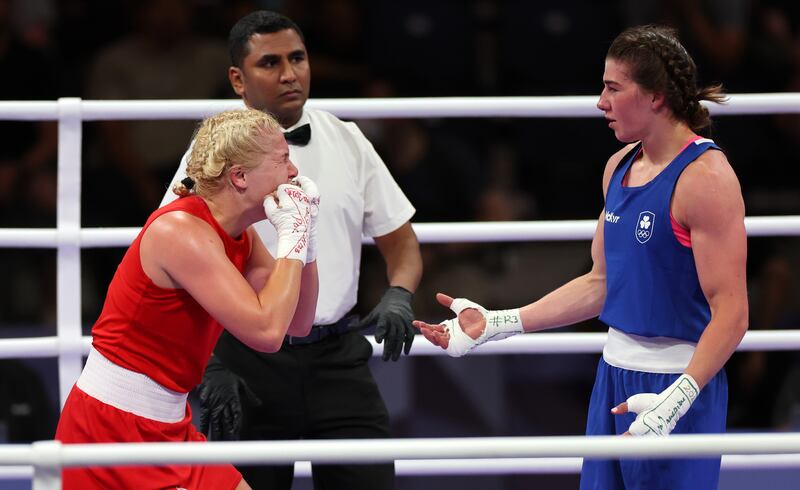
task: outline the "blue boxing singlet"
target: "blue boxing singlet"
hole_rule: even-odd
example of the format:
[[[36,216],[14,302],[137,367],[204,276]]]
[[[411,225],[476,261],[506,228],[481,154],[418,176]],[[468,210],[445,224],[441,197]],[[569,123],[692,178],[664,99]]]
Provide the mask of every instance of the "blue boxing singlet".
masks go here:
[[[689,143],[654,179],[642,186],[624,187],[623,179],[641,149],[641,142],[623,159],[613,174],[606,193],[604,235],[606,270],[606,300],[599,319],[610,326],[625,333],[649,337],[661,336],[697,342],[710,319],[710,309],[700,285],[691,248],[682,245],[675,236],[671,224],[670,203],[677,180],[686,167],[708,149],[720,149],[711,139],[698,139]]]

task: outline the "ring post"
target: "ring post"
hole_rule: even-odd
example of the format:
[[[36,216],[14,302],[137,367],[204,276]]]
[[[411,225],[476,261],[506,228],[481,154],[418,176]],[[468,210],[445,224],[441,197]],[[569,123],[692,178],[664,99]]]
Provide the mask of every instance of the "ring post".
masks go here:
[[[61,471],[62,467],[61,454],[62,444],[58,441],[53,440],[51,441],[40,441],[32,443],[33,457],[33,475],[32,490],[61,490],[62,486],[61,477]]]
[[[59,390],[61,407],[63,407],[67,397],[82,368],[82,355],[75,347],[80,345],[82,332],[81,325],[81,250],[80,239],[81,211],[80,207],[82,132],[81,98],[60,98],[58,102],[59,116],[58,131],[57,234],[57,333],[59,340]]]

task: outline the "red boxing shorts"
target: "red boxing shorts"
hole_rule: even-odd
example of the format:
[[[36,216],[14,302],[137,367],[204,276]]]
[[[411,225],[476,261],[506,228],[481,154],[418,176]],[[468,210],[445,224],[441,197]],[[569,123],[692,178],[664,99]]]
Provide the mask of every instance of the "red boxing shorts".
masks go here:
[[[191,423],[191,410],[184,400],[184,418],[173,422],[160,421],[118,408],[87,394],[78,386],[86,386],[89,391],[108,401],[109,397],[125,406],[126,400],[139,401],[150,398],[145,390],[139,391],[137,398],[131,397],[128,390],[113,392],[107,391],[95,381],[86,384],[87,371],[109,375],[122,369],[118,366],[96,369],[97,363],[88,362],[77,385],[73,387],[68,397],[60,418],[55,438],[65,444],[90,443],[155,442],[203,442],[207,439]],[[220,465],[186,465],[95,467],[66,469],[61,473],[64,490],[109,489],[139,489],[234,490],[242,479],[241,474],[230,464]],[[158,415],[169,412],[162,407],[152,411]],[[98,377],[104,385],[108,380],[108,376]],[[132,388],[134,382],[128,381],[127,388]],[[99,354],[95,351],[90,354],[90,358]],[[104,358],[100,358],[103,363],[109,362]]]
[[[72,387],[60,419],[55,438],[64,443],[117,442],[204,442],[206,437],[191,425],[191,412],[187,405],[186,417],[181,422],[169,424],[148,419],[116,409],[89,396],[76,387]],[[187,490],[216,489],[223,490],[236,488],[243,477],[232,465],[208,466],[193,466],[171,465],[155,467],[151,466],[98,467],[65,469],[62,474],[63,489],[68,490],[113,489],[171,489],[182,488]]]

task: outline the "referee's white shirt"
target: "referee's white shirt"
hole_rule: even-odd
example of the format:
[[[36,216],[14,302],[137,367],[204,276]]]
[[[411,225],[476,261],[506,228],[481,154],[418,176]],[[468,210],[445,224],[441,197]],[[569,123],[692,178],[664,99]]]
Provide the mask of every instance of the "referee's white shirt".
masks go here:
[[[394,180],[380,157],[355,123],[342,121],[328,112],[306,108],[300,120],[287,131],[305,124],[311,124],[311,141],[304,147],[289,145],[290,158],[301,174],[310,177],[319,187],[321,198],[320,210],[317,222],[317,258],[320,286],[315,324],[328,324],[336,322],[355,306],[360,268],[362,234],[371,237],[382,236],[399,228],[413,216],[415,209]],[[266,220],[253,225],[273,256],[276,249],[276,233],[272,225]],[[170,189],[185,177],[186,162],[190,150],[187,151],[160,205],[170,202],[178,197]]]

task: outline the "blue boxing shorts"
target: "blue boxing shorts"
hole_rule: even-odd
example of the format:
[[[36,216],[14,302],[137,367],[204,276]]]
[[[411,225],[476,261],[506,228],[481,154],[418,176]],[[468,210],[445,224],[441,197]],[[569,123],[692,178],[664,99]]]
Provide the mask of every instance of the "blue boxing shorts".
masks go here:
[[[675,490],[716,489],[718,485],[721,457],[702,459],[632,459],[612,460],[586,459],[583,464],[580,485],[580,490]],[[678,378],[680,374],[663,374],[628,370],[611,366],[601,358],[598,367],[587,419],[586,436],[624,434],[635,418],[635,414],[612,415],[610,409],[639,393],[659,393],[669,386]],[[725,373],[722,369],[702,390],[690,409],[678,422],[672,434],[724,433],[726,426],[728,387]]]

